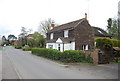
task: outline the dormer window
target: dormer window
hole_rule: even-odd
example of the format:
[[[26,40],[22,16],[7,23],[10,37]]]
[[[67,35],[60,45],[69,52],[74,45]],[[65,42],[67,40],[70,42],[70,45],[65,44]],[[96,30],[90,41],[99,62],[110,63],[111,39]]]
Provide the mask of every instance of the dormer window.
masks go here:
[[[53,39],[53,33],[50,34],[50,39]]]
[[[64,37],[68,37],[69,30],[64,30]]]

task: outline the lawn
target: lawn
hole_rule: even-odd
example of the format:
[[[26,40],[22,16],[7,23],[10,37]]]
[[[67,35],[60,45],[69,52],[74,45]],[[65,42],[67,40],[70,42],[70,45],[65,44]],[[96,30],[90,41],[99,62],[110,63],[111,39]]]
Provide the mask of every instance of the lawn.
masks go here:
[[[4,48],[0,47],[0,51],[1,50]]]

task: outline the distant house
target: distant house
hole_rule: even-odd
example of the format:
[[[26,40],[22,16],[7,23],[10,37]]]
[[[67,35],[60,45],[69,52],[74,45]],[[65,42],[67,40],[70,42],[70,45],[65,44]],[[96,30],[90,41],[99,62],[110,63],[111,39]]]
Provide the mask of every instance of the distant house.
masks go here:
[[[50,30],[47,34],[47,39],[46,48],[52,49],[56,49],[60,51],[71,50],[88,50],[93,48],[94,44],[94,37],[107,37],[107,33],[103,30],[99,28],[95,27],[92,27],[89,23],[85,15],[85,18],[81,19],[71,22],[57,26]]]
[[[12,45],[18,45],[18,40],[16,40],[12,42]]]

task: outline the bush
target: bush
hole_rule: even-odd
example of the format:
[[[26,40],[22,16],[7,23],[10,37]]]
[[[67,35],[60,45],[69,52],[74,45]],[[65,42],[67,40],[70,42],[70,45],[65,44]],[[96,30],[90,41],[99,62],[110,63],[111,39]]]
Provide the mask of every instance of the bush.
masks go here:
[[[44,56],[49,53],[48,52],[47,50],[49,49],[41,48],[32,48],[32,53],[39,56]]]
[[[113,45],[113,44],[110,38],[102,37],[97,37],[99,38],[95,38],[96,43],[96,47],[103,50],[111,50],[111,49]]]
[[[85,55],[84,57],[83,51],[75,50],[66,50],[68,51],[64,51],[61,55],[61,61],[64,62],[68,62],[66,63],[73,62],[82,62],[82,60],[85,60]]]
[[[86,57],[86,58],[85,62],[89,63],[93,63],[93,60],[90,54]]]
[[[49,58],[55,60],[61,59],[60,58],[60,56],[61,52],[57,50],[53,49],[39,48],[32,48],[32,54],[33,54],[44,57]]]
[[[62,52],[59,51],[54,49],[38,48],[32,48],[32,54],[33,54],[44,57],[49,58],[53,60],[58,60],[64,62],[82,62],[82,60],[85,60],[85,55],[84,57],[83,51],[70,50]]]
[[[17,49],[21,49],[23,47],[21,46],[16,45],[15,48]]]
[[[40,48],[32,48],[32,54],[40,56],[54,60],[58,60],[62,62],[68,63],[72,62],[70,63],[79,62],[86,62],[91,63],[92,61],[92,59],[89,55],[86,59],[85,57],[85,53],[84,55],[83,51],[77,50],[69,50],[62,52],[59,51],[54,49]]]
[[[48,54],[47,58],[50,58],[54,60],[60,60],[61,56],[60,58],[61,55],[61,52],[57,50],[53,49],[48,49]]]
[[[120,40],[118,40],[118,47],[120,47]]]
[[[113,47],[118,47],[118,40],[116,39],[110,39],[113,45]]]
[[[31,49],[28,45],[24,45],[26,46],[22,47],[22,50],[25,51],[31,51]]]

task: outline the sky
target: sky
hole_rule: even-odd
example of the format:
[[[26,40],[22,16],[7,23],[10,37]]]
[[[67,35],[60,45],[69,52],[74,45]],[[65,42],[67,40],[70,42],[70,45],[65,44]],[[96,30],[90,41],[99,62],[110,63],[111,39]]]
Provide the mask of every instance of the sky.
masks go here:
[[[49,18],[51,18],[59,25],[73,21],[80,19],[85,17],[85,13],[89,14],[88,15],[88,18],[90,25],[102,28],[102,29],[106,30],[107,23],[107,19],[117,17],[118,7],[118,1],[120,0],[0,0],[0,35],[4,35],[6,36],[10,34],[17,36],[21,33],[21,27],[26,27],[27,29],[31,29],[34,31],[32,32],[38,31],[40,22],[45,20]]]

